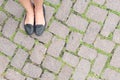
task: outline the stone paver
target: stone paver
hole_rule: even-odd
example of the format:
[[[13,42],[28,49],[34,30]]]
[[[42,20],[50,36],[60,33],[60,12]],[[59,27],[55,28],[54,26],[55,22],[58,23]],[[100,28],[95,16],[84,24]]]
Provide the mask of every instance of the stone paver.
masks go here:
[[[57,18],[63,21],[65,21],[67,18],[70,12],[70,10],[72,6],[72,1],[70,0],[64,0],[66,1],[63,0],[59,9],[56,15]]]
[[[7,39],[0,37],[0,51],[9,56],[12,56],[13,55],[15,50],[17,46],[13,43]],[[5,44],[6,44],[6,45],[5,46]]]
[[[75,56],[72,54],[65,52],[63,56],[63,61],[64,61],[74,67],[76,67],[79,61],[79,58],[76,56]]]
[[[111,12],[108,16],[108,18],[106,20],[102,30],[101,33],[103,35],[106,37],[108,37],[111,32],[113,32],[118,23],[120,19],[120,17],[112,13]]]
[[[116,67],[119,68],[120,68],[120,62],[119,64],[120,60],[119,56],[120,58],[120,52],[119,54],[120,48],[119,46],[118,49],[117,47],[113,55],[110,63],[111,65]]]
[[[70,26],[82,31],[85,31],[88,24],[88,22],[84,19],[79,16],[75,15],[76,14],[71,14],[69,18],[66,23]]]
[[[98,75],[100,74],[106,63],[107,59],[107,57],[101,54],[98,54],[98,55],[93,65],[92,70],[92,71]],[[99,66],[99,64],[100,64],[100,65]]]
[[[0,75],[3,73],[7,66],[9,62],[9,59],[8,58],[4,56],[0,56]]]
[[[62,65],[61,66],[61,62],[59,62],[59,61],[55,59],[50,56],[47,56],[44,61],[42,65],[44,67],[51,71],[56,72],[54,73],[58,73]]]
[[[6,74],[5,77],[10,80],[17,80],[15,79],[20,80],[25,80],[25,77],[23,76],[19,73],[13,70],[9,69],[8,69]]]
[[[115,71],[110,69],[106,69],[103,75],[103,78],[106,80],[119,80],[120,78],[120,73],[119,73]],[[111,77],[110,75],[111,73]]]
[[[115,45],[113,42],[105,39],[100,39],[100,37],[98,37],[95,42],[94,45],[96,47],[109,53],[112,51]]]
[[[78,54],[80,56],[87,59],[94,60],[95,59],[97,55],[97,51],[96,51],[93,49],[89,48],[85,46],[81,46],[79,51]]]
[[[73,9],[81,14],[84,13],[85,9],[87,8],[88,4],[90,1],[91,0],[77,0],[73,8]]]
[[[34,78],[38,78],[41,74],[42,73],[42,69],[36,66],[31,63],[28,63],[24,66],[23,71],[23,72]]]
[[[21,49],[19,49],[16,54],[13,58],[11,62],[11,65],[19,69],[21,69],[23,66],[28,56],[28,53]]]
[[[86,15],[87,17],[99,22],[104,22],[104,21],[106,17],[108,12],[105,10],[98,8],[100,7],[90,6],[88,10]]]
[[[68,42],[66,46],[66,49],[71,51],[75,52],[77,48],[78,48],[80,44],[79,45],[80,41],[81,40],[82,40],[83,35],[78,33],[72,32],[70,35],[69,41]]]
[[[15,33],[16,29],[18,26],[18,22],[13,19],[14,18],[9,18],[5,25],[4,26],[2,31],[3,35],[9,38]]]
[[[52,42],[50,46],[47,51],[47,53],[55,57],[59,57],[59,56],[61,53],[62,48],[64,47],[65,42],[63,40],[57,39],[55,36],[52,40]]]
[[[44,80],[55,80],[55,76],[51,73],[49,72],[45,72],[41,75],[43,76],[39,79]]]
[[[45,0],[44,2],[46,22],[46,28],[44,32],[41,36],[37,36],[34,34],[30,36],[25,33],[24,26],[24,21],[25,15],[24,17],[25,12],[24,7],[20,6],[19,0],[0,0],[0,80],[119,80],[120,78],[120,52],[119,54],[120,48],[120,0]],[[32,0],[34,5],[34,0]]]
[[[90,68],[90,62],[87,61],[82,59],[78,65],[75,71],[75,75],[74,73],[73,78],[75,80],[85,80],[86,77],[89,72]]]

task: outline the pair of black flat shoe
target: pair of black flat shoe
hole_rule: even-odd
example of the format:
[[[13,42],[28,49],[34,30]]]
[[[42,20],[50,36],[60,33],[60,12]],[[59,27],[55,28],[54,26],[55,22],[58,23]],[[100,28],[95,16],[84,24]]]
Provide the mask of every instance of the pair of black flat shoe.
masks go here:
[[[27,24],[24,25],[24,28],[26,32],[28,35],[32,35],[34,33],[38,36],[42,35],[43,31],[44,32],[46,24],[46,19],[45,21],[45,25],[41,24],[37,25]],[[43,5],[44,18],[45,20],[45,9]]]

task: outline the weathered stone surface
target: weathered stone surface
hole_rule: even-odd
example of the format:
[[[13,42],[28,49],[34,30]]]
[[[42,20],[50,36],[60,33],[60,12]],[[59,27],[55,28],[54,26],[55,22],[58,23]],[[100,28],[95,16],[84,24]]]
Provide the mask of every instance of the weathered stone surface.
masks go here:
[[[23,66],[28,56],[28,53],[21,49],[19,49],[16,54],[13,58],[11,62],[11,65],[19,69],[21,69]]]
[[[97,56],[97,51],[93,49],[89,48],[85,46],[81,46],[79,51],[78,54],[80,56],[87,59],[94,60]]]
[[[10,61],[7,57],[3,56],[0,55],[0,77],[2,73],[3,73],[7,66],[9,62]]]
[[[88,23],[85,19],[81,18],[81,17],[74,14],[71,14],[68,19],[66,23],[71,27],[73,27],[79,30],[84,31],[86,30]]]
[[[115,43],[120,43],[120,30],[119,29],[115,29],[113,36],[113,41],[117,42]]]
[[[34,49],[30,57],[31,61],[37,64],[41,64],[42,61],[45,55],[44,54],[46,53],[46,49],[44,45],[42,44],[39,44],[35,45]]]
[[[97,35],[101,28],[101,26],[96,23],[92,22],[88,27],[88,28],[85,35],[83,39],[83,41],[89,44],[91,44],[96,40],[94,39],[98,36]]]
[[[100,39],[100,37],[98,37],[95,42],[94,45],[96,47],[106,52],[110,53],[113,49],[115,45],[113,42],[105,39]]]
[[[73,76],[73,79],[76,80],[85,80],[85,79],[89,72],[90,68],[90,62],[82,59],[75,70],[75,72]]]
[[[92,19],[99,22],[104,22],[105,18],[106,17],[108,12],[105,10],[98,8],[100,7],[90,6],[87,12],[86,16],[88,16],[88,18]]]
[[[79,62],[79,58],[76,56],[69,53],[65,52],[63,56],[63,61],[64,61],[74,67],[76,67]]]
[[[68,66],[65,65],[62,69],[58,76],[58,80],[69,80],[70,77],[72,73],[73,69]]]
[[[45,72],[41,75],[43,76],[39,79],[42,80],[55,80],[55,76],[51,73],[49,72]]]
[[[60,3],[60,0],[45,0],[53,4],[57,4],[56,5]]]
[[[70,10],[72,6],[72,1],[70,0],[64,0],[66,1],[63,0],[61,5],[56,15],[57,18],[63,21],[65,21],[67,18],[70,12]]]
[[[63,49],[65,42],[63,40],[57,39],[55,36],[52,40],[52,42],[49,48],[48,47],[47,53],[55,57],[59,57],[60,53],[61,55],[61,50]]]
[[[0,7],[4,1],[5,0],[0,0]]]
[[[19,73],[13,70],[9,69],[8,69],[6,74],[5,77],[10,80],[17,80],[15,79],[20,80],[25,80],[25,77],[23,76]]]
[[[42,70],[41,68],[30,63],[28,63],[24,66],[23,71],[23,72],[34,78],[39,78],[40,74],[41,76]]]
[[[50,56],[47,56],[44,61],[42,65],[43,67],[48,69],[49,70],[53,72],[58,73],[62,65],[61,66],[61,62],[59,62],[59,61],[55,59]]]
[[[71,51],[75,52],[78,47],[79,47],[80,43],[80,42],[82,39],[83,35],[79,33],[73,32],[70,34],[70,37],[66,46],[66,49]]]
[[[106,0],[106,4],[107,8],[120,12],[120,4],[119,6],[120,2],[119,0]]]
[[[119,80],[120,78],[120,73],[116,72],[115,71],[110,69],[106,69],[103,75],[103,78],[106,80]],[[111,76],[110,77],[110,75],[111,75]]]
[[[22,33],[18,31],[14,39],[14,43],[15,42],[21,45],[30,50],[33,46],[34,44],[34,39],[29,36]]]
[[[81,14],[84,13],[85,9],[87,8],[88,4],[90,1],[91,0],[77,0],[73,8],[75,8],[73,9]]]
[[[114,66],[118,68],[120,68],[120,46],[118,47],[117,47],[113,55],[111,60],[110,65]]]
[[[104,55],[98,54],[98,55],[92,68],[92,71],[98,75],[100,74],[104,67],[106,63],[107,59],[108,58]]]
[[[94,2],[99,4],[102,5],[104,4],[106,0],[93,0]]]
[[[9,56],[13,56],[15,50],[17,46],[7,39],[0,37],[0,51]],[[6,44],[6,45],[5,46],[5,44]]]
[[[22,8],[19,4],[12,0],[10,0],[6,3],[5,7],[5,11],[6,10],[18,18],[20,18],[22,15],[24,10],[23,7]],[[16,10],[17,10],[17,11],[16,12]]]
[[[9,18],[5,25],[4,26],[2,31],[3,35],[9,38],[12,36],[13,36],[14,32],[15,34],[16,29],[18,26],[18,22],[13,19],[14,18]]]
[[[55,21],[51,24],[51,25],[49,29],[50,33],[51,31],[52,33],[57,35],[63,38],[64,38],[68,35],[69,31],[69,29],[64,25],[59,22]]]
[[[114,31],[120,19],[120,17],[112,13],[109,13],[107,20],[106,20],[102,30],[101,33],[103,36],[108,37],[110,33]]]
[[[0,24],[4,22],[4,21],[7,17],[5,13],[1,11],[0,12]],[[2,0],[2,1],[3,1],[4,0]]]

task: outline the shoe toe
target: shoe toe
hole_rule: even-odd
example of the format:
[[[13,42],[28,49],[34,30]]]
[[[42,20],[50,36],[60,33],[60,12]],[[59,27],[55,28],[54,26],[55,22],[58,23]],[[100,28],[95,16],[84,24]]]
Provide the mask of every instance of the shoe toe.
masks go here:
[[[36,25],[35,28],[35,34],[38,36],[42,35],[43,31],[44,33],[45,27],[42,25]]]
[[[33,25],[29,24],[25,24],[27,25],[24,25],[25,30],[28,35],[31,35],[33,33],[34,29],[33,30]]]

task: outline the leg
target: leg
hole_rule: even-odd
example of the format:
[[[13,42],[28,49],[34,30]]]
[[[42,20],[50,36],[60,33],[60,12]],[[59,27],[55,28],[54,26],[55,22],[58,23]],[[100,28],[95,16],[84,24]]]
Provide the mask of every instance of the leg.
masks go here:
[[[33,26],[34,22],[34,12],[33,7],[31,1],[32,0],[19,0],[19,1],[23,6],[26,10],[26,17],[25,24],[32,24]]]
[[[34,0],[35,8],[35,19],[36,25],[39,24],[43,24],[44,26],[45,22],[43,11],[43,0]]]

